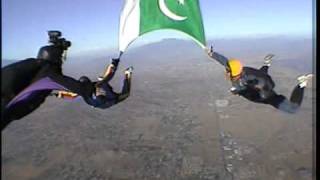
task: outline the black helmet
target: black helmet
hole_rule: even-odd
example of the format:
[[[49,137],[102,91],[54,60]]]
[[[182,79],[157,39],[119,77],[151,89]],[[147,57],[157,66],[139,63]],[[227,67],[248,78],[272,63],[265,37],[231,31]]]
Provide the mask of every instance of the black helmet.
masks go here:
[[[58,47],[51,45],[47,46],[45,46],[41,47],[38,53],[38,54],[37,58],[47,60],[54,63],[58,63],[58,64],[62,63],[62,58],[64,50]]]
[[[86,76],[81,76],[79,79],[80,82],[83,83],[89,83],[92,81]]]
[[[53,63],[62,64],[63,58],[63,53],[71,46],[71,42],[66,40],[65,38],[61,38],[62,34],[60,31],[48,31],[49,41],[52,45],[44,46],[40,48],[37,58],[47,60]]]

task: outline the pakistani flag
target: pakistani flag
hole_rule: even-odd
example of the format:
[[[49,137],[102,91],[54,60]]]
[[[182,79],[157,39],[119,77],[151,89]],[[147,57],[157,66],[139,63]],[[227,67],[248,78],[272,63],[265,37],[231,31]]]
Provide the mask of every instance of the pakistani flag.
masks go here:
[[[205,48],[206,43],[200,8],[198,0],[126,0],[120,19],[119,45],[119,49],[122,53],[128,46],[128,45],[138,37],[146,33],[154,30],[165,29],[170,29],[177,30],[186,34],[190,36],[194,40],[202,47]]]

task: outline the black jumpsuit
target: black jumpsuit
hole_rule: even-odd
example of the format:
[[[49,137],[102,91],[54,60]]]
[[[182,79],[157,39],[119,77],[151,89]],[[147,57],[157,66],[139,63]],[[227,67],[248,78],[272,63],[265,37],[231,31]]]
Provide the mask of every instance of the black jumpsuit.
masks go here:
[[[79,81],[67,76],[63,76],[49,75],[52,80],[64,86],[67,90],[82,96],[85,102],[90,105],[97,108],[105,109],[120,102],[124,100],[129,96],[130,92],[131,83],[131,79],[127,78],[124,78],[123,83],[123,87],[121,93],[114,92],[112,87],[110,86],[109,82],[113,77],[115,73],[117,68],[117,64],[114,64],[115,70],[113,71],[106,77],[101,81],[93,82],[85,76],[81,77],[81,79],[86,79],[83,81]],[[105,91],[105,95],[101,95],[97,96],[95,94],[97,85]]]
[[[87,81],[83,82],[80,81],[62,74],[62,63],[55,63],[63,61],[51,61],[40,59],[36,59],[32,58],[18,62],[2,68],[2,89],[1,128],[2,131],[11,121],[20,119],[31,113],[43,104],[46,98],[51,94],[52,90],[58,90],[56,89],[48,89],[36,91],[33,92],[29,95],[27,100],[20,101],[8,107],[8,105],[12,100],[26,89],[40,80],[47,78],[65,88],[63,90],[69,90],[82,96],[86,103],[95,107],[102,108],[107,108],[125,99],[129,96],[130,88],[130,79],[125,79],[122,93],[120,94],[113,92],[112,87],[107,83],[110,78],[103,81],[102,85],[106,92],[106,96],[100,97],[102,96],[95,97],[94,95],[96,82]]]
[[[53,72],[56,74],[62,74],[61,65],[56,64],[52,64],[51,62],[40,59],[31,58],[24,60],[9,65],[1,69],[2,80],[1,93],[1,102],[2,100],[1,109],[1,129],[4,129],[11,121],[19,119],[29,114],[39,107],[45,100],[47,96],[49,96],[52,90],[45,90],[33,92],[29,97],[27,101],[21,101],[13,105],[14,106],[7,107],[8,103],[14,99],[21,92],[35,82],[46,76],[48,74]]]
[[[272,79],[268,72],[268,66],[263,66],[259,69],[248,67],[243,67],[243,71],[240,78],[236,81],[232,82],[233,87],[236,89],[232,92],[246,98],[251,101],[259,103],[269,104],[276,108],[285,112],[291,113],[295,113],[301,105],[303,98],[304,92],[304,88],[302,88],[298,85],[295,86],[290,98],[290,101],[284,96],[276,93],[274,90],[275,84]],[[226,67],[227,67],[228,58],[227,58],[222,55],[218,53],[214,52],[211,57],[216,60],[221,64]]]

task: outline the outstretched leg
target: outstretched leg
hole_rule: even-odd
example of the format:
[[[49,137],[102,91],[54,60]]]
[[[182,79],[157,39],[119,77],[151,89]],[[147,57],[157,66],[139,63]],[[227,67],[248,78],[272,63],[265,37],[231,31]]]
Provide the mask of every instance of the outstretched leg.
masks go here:
[[[261,67],[260,70],[266,73],[268,73],[269,66],[265,66],[265,65]]]
[[[298,84],[294,89],[291,95],[290,100],[290,101],[286,98],[278,105],[278,109],[279,109],[286,112],[291,113],[295,113],[299,108],[303,100],[304,90],[304,86],[302,89]]]
[[[299,107],[301,104],[303,99],[304,91],[304,90],[307,85],[308,80],[312,78],[313,75],[311,74],[306,74],[308,75],[303,75],[298,77],[297,79],[299,83],[294,89],[291,95],[290,100],[293,103],[298,105]]]
[[[265,56],[264,61],[264,65],[259,69],[262,71],[266,73],[268,73],[268,70],[271,65],[272,59],[274,56],[273,54],[267,54],[269,55]]]
[[[304,91],[304,87],[299,87],[301,86],[297,85],[292,92],[290,99],[290,103],[291,102],[299,106],[300,106],[303,100]]]
[[[269,100],[269,103],[278,109],[289,113],[295,113],[299,108],[302,103],[304,94],[304,90],[307,84],[308,78],[309,80],[312,76],[310,73],[309,75],[305,75],[298,77],[299,84],[295,86],[294,90],[292,92],[290,99],[290,101],[282,95],[276,95]]]

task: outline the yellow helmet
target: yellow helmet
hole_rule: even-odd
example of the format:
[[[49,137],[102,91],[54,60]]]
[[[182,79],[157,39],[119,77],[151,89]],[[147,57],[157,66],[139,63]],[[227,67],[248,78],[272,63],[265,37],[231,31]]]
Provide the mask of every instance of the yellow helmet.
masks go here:
[[[227,66],[228,64],[228,70],[230,73],[231,77],[234,77],[240,75],[242,73],[243,67],[242,63],[239,60],[235,59],[229,59]]]

